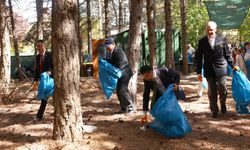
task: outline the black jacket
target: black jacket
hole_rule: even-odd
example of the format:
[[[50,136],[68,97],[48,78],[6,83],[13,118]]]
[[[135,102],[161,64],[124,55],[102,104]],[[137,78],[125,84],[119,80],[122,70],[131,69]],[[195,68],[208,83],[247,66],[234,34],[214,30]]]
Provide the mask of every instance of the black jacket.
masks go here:
[[[126,55],[122,49],[117,47],[115,47],[115,48],[111,54],[109,54],[109,58],[106,60],[110,63],[116,67],[122,70],[122,77],[121,79],[126,76],[126,77],[130,78],[133,75],[131,67],[129,63],[128,62],[127,56]]]
[[[160,67],[162,68],[158,68],[156,72],[157,72],[157,75],[160,79],[165,88],[167,89],[169,85],[174,83],[179,84],[180,82],[180,76],[178,72],[172,69],[169,69],[165,67]],[[154,89],[154,85],[153,81],[148,81],[144,80],[144,86],[143,101],[144,105],[149,102],[150,91]],[[156,100],[162,95],[159,90],[158,88],[156,91]],[[146,111],[147,108],[142,108]]]
[[[40,55],[39,53],[36,57],[35,75],[34,80],[34,81],[38,81],[39,78],[41,73],[48,71],[50,71],[53,75],[53,62],[51,52],[46,51],[44,57],[42,72],[40,72]]]
[[[199,40],[198,47],[196,54],[196,58],[195,58],[197,65],[197,71],[196,69],[197,74],[201,74],[202,67],[202,63],[204,67],[204,76],[207,77],[214,77],[219,78],[223,76],[227,75],[227,62],[231,67],[235,67],[234,66],[232,59],[231,54],[227,45],[226,39],[222,37],[217,35],[215,39],[214,49],[212,49],[208,41],[208,37],[207,36]],[[204,57],[204,63],[202,59],[202,58]]]

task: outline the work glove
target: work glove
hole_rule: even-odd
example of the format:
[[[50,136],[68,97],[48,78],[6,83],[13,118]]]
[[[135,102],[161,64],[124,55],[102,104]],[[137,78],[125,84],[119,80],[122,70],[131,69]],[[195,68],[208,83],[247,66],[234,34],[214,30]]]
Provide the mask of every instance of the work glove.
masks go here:
[[[141,119],[141,123],[144,124],[147,122],[147,111],[145,111],[144,110],[143,115]]]
[[[32,90],[38,90],[38,82],[36,81],[34,81],[32,85]]]
[[[202,78],[201,74],[198,74],[198,81],[202,82]]]

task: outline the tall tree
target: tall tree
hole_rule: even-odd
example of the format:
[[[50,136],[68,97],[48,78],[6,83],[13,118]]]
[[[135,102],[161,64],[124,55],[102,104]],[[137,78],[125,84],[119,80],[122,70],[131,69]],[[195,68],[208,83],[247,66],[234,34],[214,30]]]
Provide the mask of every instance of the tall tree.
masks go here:
[[[150,57],[150,66],[152,67],[156,67],[156,38],[155,25],[156,27],[155,20],[155,0],[147,0],[147,16],[148,32],[148,38]]]
[[[88,36],[88,52],[89,54],[92,53],[92,31],[91,16],[91,11],[90,0],[87,0],[87,22]]]
[[[53,54],[55,87],[54,98],[54,120],[53,135],[53,139],[57,139],[71,141],[75,141],[82,140],[83,136],[83,127],[81,111],[79,81],[80,83],[79,68],[80,68],[79,63],[79,17],[79,6],[77,0],[53,0],[52,3],[52,47],[54,56]]]
[[[4,93],[5,93],[8,91],[10,80],[10,68],[11,64],[10,59],[10,47],[9,32],[7,28],[8,9],[6,5],[6,1],[5,0],[1,0],[0,3],[0,91]]]
[[[105,18],[104,27],[104,31],[105,37],[109,37],[110,35],[110,30],[109,23],[110,25],[109,14],[109,1],[108,0],[104,0],[104,20]]]
[[[131,92],[132,96],[132,97],[136,103],[137,83],[137,76],[139,63],[140,51],[141,47],[140,46],[141,40],[142,20],[143,0],[132,0],[130,4],[130,16],[129,31],[128,50],[128,58],[132,68],[132,70],[134,73],[134,75],[132,76],[129,88]]]
[[[123,21],[123,11],[122,13],[123,9],[123,4],[124,0],[119,0],[119,13],[118,26],[118,31],[121,32],[123,25],[122,27]]]
[[[166,49],[165,56],[165,63],[166,67],[170,68],[175,69],[174,53],[172,45],[173,38],[172,40],[172,25],[171,8],[171,4],[172,0],[165,0],[164,6],[165,18],[165,45]]]
[[[180,0],[180,9],[181,19],[181,23],[182,39],[182,47],[183,63],[183,74],[187,74],[188,72],[188,66],[187,51],[187,32],[186,17],[186,1],[184,0]]]
[[[43,39],[43,0],[36,0],[36,4],[37,18],[37,40],[39,39]]]
[[[9,5],[9,9],[11,24],[11,31],[14,47],[15,55],[17,68],[18,74],[19,79],[21,79],[22,75],[21,74],[21,69],[20,69],[21,67],[19,54],[18,41],[15,30],[16,30],[14,18],[12,3],[12,0],[8,0]]]

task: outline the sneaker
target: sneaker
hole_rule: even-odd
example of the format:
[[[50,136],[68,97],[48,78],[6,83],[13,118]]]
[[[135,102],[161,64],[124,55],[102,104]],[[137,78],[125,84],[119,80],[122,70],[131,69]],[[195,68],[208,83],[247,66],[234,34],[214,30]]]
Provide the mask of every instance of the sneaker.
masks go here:
[[[225,114],[227,111],[227,109],[225,105],[222,105],[221,108],[221,113]]]

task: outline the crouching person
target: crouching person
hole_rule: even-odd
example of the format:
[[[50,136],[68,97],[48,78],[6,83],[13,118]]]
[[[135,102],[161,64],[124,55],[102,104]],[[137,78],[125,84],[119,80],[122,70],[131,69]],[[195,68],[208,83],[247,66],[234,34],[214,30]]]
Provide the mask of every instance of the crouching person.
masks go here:
[[[185,96],[183,91],[179,86],[180,80],[180,76],[178,72],[172,69],[168,69],[167,67],[163,67],[155,69],[152,68],[152,67],[145,65],[147,66],[143,66],[140,68],[140,72],[143,77],[144,83],[143,103],[143,116],[141,120],[142,122],[146,122],[147,120],[147,112],[149,109],[150,92],[153,91],[153,95],[151,103],[151,110],[155,103],[161,96],[166,90],[170,84],[174,84],[174,91],[177,98],[178,99],[180,99],[185,100]]]

